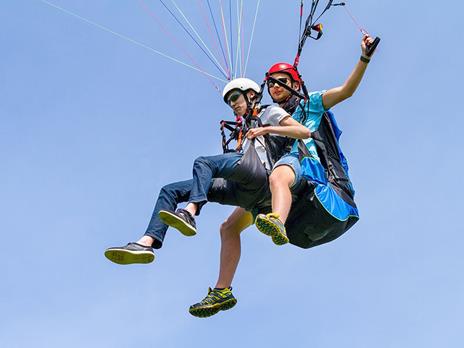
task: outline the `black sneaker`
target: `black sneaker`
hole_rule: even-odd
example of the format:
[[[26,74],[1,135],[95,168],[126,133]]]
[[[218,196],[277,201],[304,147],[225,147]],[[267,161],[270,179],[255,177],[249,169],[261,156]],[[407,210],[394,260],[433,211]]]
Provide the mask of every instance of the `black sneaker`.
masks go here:
[[[186,236],[194,236],[196,233],[196,226],[194,218],[187,210],[182,209],[178,209],[174,212],[163,210],[159,211],[159,216],[162,222],[171,227],[175,228],[179,231]]]
[[[150,263],[154,260],[155,256],[152,248],[133,242],[134,243],[129,243],[125,246],[121,247],[113,247],[106,249],[105,254],[106,258],[115,263],[123,265],[136,263],[141,264],[145,264]]]
[[[236,305],[237,299],[233,295],[231,286],[230,288],[218,289],[217,288],[213,289],[209,288],[208,291],[208,295],[200,302],[190,306],[189,311],[192,315],[196,317],[203,318],[209,317],[216,314],[222,310],[226,310],[230,309]]]

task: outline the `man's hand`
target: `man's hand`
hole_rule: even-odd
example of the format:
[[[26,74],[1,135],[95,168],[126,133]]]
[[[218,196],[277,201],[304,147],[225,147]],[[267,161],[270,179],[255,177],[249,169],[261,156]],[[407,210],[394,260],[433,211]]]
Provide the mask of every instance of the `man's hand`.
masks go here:
[[[246,137],[251,140],[259,136],[265,135],[269,133],[269,127],[260,127],[256,128],[253,128],[249,130],[246,134]]]

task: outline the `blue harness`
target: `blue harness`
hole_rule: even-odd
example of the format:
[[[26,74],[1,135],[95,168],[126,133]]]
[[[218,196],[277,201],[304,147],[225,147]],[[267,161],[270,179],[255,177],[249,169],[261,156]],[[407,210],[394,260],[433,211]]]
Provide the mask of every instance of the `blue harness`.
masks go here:
[[[339,237],[355,224],[359,218],[358,210],[354,201],[354,190],[348,175],[349,168],[345,157],[339,145],[339,139],[342,132],[339,128],[332,112],[326,111],[317,130],[311,136],[315,143],[319,160],[310,153],[303,142],[299,141],[298,148],[303,177],[306,181],[305,186],[299,194],[299,199],[294,202],[286,224],[289,238],[291,243],[304,248],[308,248],[329,242]]]

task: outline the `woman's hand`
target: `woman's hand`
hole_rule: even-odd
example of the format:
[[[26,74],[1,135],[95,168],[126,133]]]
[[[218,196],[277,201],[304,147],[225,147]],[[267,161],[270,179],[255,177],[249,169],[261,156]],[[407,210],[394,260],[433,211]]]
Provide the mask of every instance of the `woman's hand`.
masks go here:
[[[364,35],[362,39],[361,46],[362,52],[362,56],[366,58],[366,59],[370,59],[371,58],[367,56],[367,50],[368,46],[372,44],[374,42],[374,38],[368,35]]]

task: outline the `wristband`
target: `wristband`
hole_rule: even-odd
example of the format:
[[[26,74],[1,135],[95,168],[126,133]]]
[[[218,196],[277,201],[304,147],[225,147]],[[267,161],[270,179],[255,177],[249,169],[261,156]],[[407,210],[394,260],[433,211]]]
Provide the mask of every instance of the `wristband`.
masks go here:
[[[361,56],[360,59],[362,62],[368,64],[370,61],[371,60],[363,56]]]

